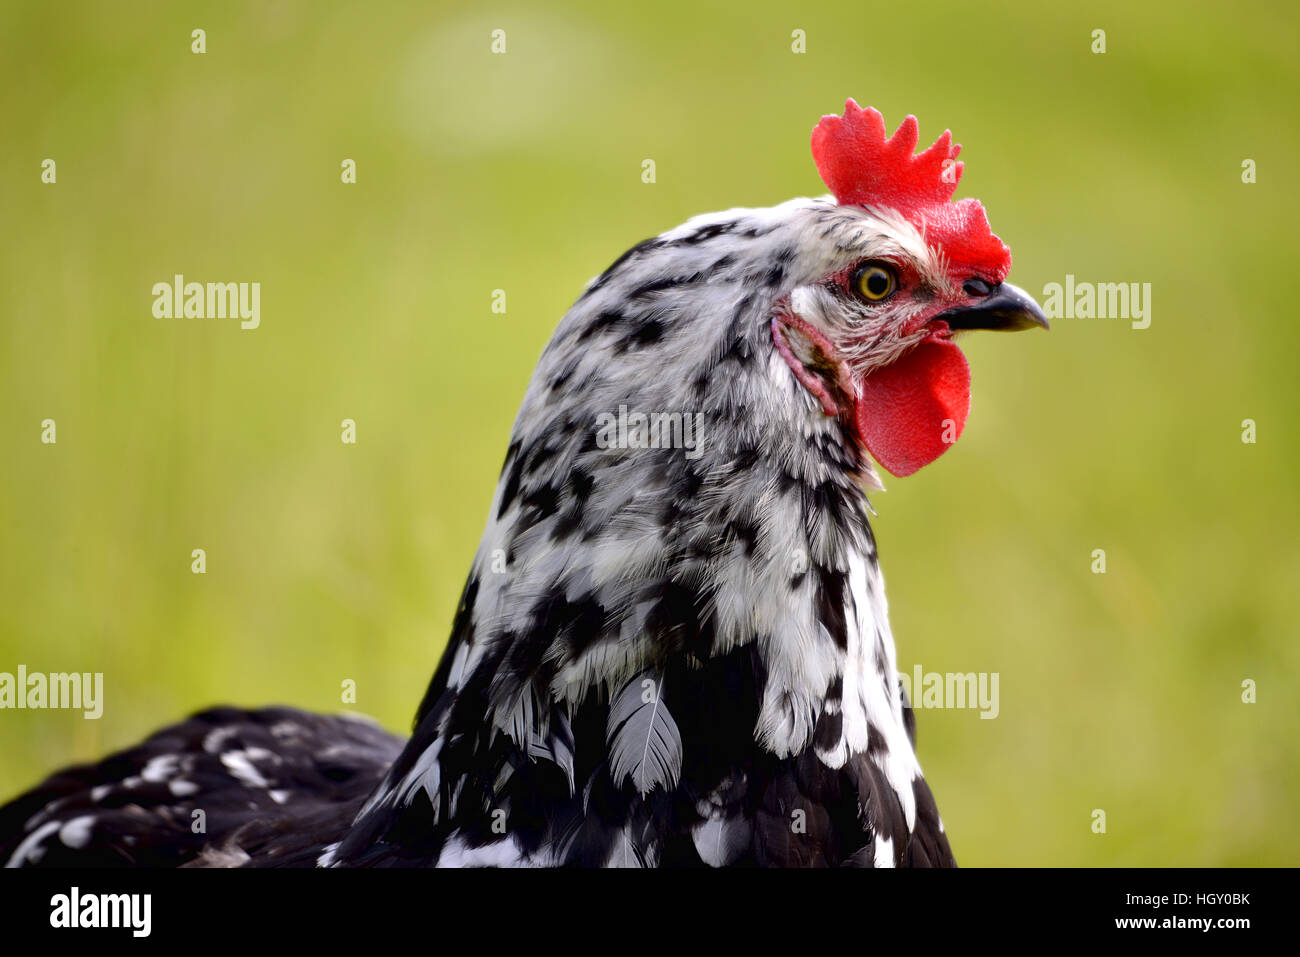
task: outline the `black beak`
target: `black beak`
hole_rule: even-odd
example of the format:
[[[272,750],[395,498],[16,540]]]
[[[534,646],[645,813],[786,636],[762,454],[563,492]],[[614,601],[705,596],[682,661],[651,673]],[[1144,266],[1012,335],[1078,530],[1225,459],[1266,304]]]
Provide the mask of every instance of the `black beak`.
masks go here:
[[[1048,320],[1034,299],[1022,289],[1007,283],[991,286],[974,279],[965,287],[968,294],[979,297],[971,305],[954,308],[941,313],[936,319],[945,321],[953,331],[978,329],[1002,331],[1018,331],[1038,326],[1049,329]]]

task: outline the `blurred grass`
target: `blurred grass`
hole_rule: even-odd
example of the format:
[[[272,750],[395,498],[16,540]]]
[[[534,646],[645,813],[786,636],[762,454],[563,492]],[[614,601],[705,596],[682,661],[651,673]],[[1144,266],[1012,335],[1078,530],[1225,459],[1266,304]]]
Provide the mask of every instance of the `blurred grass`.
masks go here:
[[[963,864],[1300,864],[1300,710],[1296,707],[1300,568],[1295,303],[1296,10],[1293,4],[1186,4],[1176,14],[1117,1],[1075,10],[1021,3],[793,7],[776,3],[508,6],[281,3],[5,5],[0,11],[0,217],[0,510],[0,669],[105,671],[107,710],[98,723],[64,712],[0,712],[0,796],[216,701],[340,710],[340,681],[357,680],[359,709],[404,729],[438,657],[492,493],[511,422],[537,354],[581,286],[630,244],[701,212],[822,192],[806,145],[811,124],[850,95],[881,108],[891,126],[914,111],[926,138],[952,126],[969,165],[960,194],[979,196],[1017,257],[1012,280],[1034,292],[1063,279],[1152,282],[1153,325],[1140,332],[1117,320],[1058,320],[1050,336],[968,338],[976,389],[970,425],[958,450],[874,501],[901,667],[1001,673],[1001,715],[988,722],[972,711],[920,712],[920,754]],[[262,282],[262,327],[152,319],[150,286],[179,272],[195,280]],[[488,54],[489,31],[507,30],[508,54]],[[358,421],[358,445],[338,441],[342,418]],[[58,420],[58,445],[38,442],[45,417]],[[58,161],[58,185],[39,183],[43,158]],[[190,574],[190,551],[207,549],[208,574]],[[338,182],[343,157],[358,162],[356,186]],[[1089,573],[1092,549],[1107,549],[1108,574]],[[1242,158],[1258,161],[1258,184],[1240,183]],[[1239,441],[1245,417],[1260,423],[1257,445]],[[1258,681],[1258,704],[1240,703],[1242,679]],[[1107,54],[1089,53],[1092,29],[1107,30]],[[490,313],[494,288],[507,289],[508,315]],[[206,29],[208,53],[190,53],[190,31]],[[790,53],[792,29],[807,30],[808,53]],[[1107,811],[1108,834],[1090,832],[1092,809]],[[659,167],[655,186],[639,181],[645,157]]]

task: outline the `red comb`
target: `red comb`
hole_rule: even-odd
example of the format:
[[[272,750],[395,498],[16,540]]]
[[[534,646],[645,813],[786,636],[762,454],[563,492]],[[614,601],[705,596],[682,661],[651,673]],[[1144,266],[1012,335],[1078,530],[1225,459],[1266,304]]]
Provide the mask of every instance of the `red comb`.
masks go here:
[[[812,132],[812,152],[822,179],[841,205],[867,205],[893,208],[921,230],[931,244],[940,247],[949,260],[982,270],[990,281],[1002,282],[1011,265],[1010,251],[991,231],[982,205],[975,199],[951,200],[965,165],[955,160],[962,147],[951,142],[951,132],[945,131],[934,144],[919,154],[913,154],[919,138],[916,117],[907,115],[892,137],[887,137],[882,115],[874,108],[861,109],[852,98],[846,101],[844,116],[825,115]]]

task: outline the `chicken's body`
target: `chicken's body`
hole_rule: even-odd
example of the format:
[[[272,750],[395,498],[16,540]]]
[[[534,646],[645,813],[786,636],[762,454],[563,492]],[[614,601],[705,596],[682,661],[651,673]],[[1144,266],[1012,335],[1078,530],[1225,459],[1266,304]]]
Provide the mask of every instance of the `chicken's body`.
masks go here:
[[[943,411],[963,368],[952,361],[949,328],[1016,328],[1024,307],[993,265],[950,279],[952,251],[930,244],[925,228],[889,207],[797,199],[770,209],[736,210],[699,218],[632,249],[592,283],[561,323],[538,365],[520,410],[487,524],[444,655],[417,714],[415,733],[379,780],[396,744],[377,734],[351,760],[349,783],[324,794],[307,779],[294,786],[276,769],[312,765],[311,748],[281,756],[265,741],[247,815],[231,815],[202,842],[186,838],[167,862],[357,866],[952,865],[952,854],[913,749],[910,711],[902,695],[865,491],[880,486],[863,445],[881,432],[865,377],[909,354],[934,363]],[[82,776],[76,801],[49,784],[0,812],[0,852],[24,864],[64,857],[40,848],[63,840],[69,816],[91,817],[71,833],[84,849],[119,837],[95,818],[95,790],[140,770],[107,764]],[[854,301],[846,279],[863,262],[897,263],[898,295]],[[137,804],[173,828],[215,795],[170,787]],[[153,766],[186,783],[187,752],[212,763],[201,736],[172,736],[177,758]],[[937,455],[924,434],[913,445],[876,454],[900,474]]]
[[[97,763],[65,769],[0,809],[0,862],[10,867],[112,867],[241,866],[251,864],[313,864],[323,845],[339,839],[402,747],[402,741],[365,719],[316,715],[288,708],[251,710],[212,708],[155,733],[140,744]]]

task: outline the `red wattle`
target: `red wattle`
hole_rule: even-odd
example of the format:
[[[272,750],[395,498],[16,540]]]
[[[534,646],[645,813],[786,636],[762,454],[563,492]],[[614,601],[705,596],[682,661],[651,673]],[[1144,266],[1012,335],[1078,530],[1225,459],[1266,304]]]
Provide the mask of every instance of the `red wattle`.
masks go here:
[[[857,410],[857,423],[860,435],[871,453],[891,474],[900,477],[909,475],[936,459],[951,446],[962,433],[970,407],[970,372],[968,363],[960,349],[951,340],[934,338],[924,341],[895,362],[872,373],[862,383]]]

